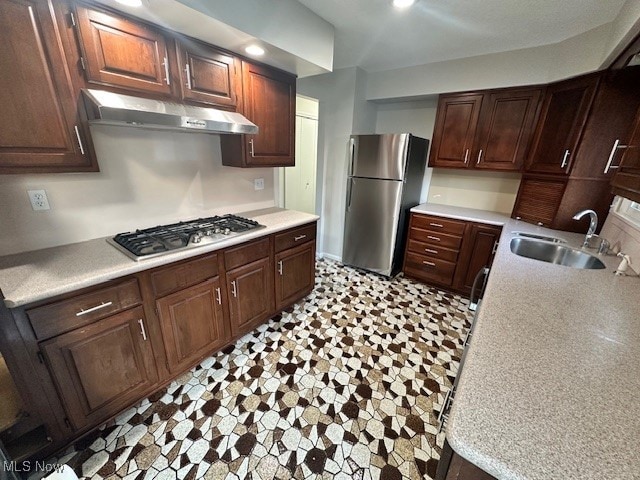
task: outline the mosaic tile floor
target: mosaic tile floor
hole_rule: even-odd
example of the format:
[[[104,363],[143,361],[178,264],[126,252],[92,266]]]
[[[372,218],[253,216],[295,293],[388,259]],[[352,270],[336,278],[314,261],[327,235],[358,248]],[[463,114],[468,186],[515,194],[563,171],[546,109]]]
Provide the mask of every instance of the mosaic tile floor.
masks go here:
[[[316,289],[306,299],[238,341],[235,346],[214,355],[170,385],[71,447],[58,461],[71,465],[80,477],[137,480],[150,479],[333,479],[384,480],[433,478],[444,436],[437,433],[436,417],[455,376],[470,318],[465,299],[401,278],[389,281],[323,259],[317,265]]]

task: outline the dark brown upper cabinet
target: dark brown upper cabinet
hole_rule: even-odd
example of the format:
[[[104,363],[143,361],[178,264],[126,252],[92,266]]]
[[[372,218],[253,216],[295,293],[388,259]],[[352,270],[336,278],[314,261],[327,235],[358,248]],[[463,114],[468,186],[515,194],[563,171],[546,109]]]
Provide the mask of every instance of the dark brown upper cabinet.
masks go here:
[[[94,160],[93,149],[86,126],[82,121],[82,114],[78,110],[77,92],[66,64],[63,42],[60,33],[64,29],[56,23],[54,12],[62,6],[46,0],[7,0],[0,2],[0,134],[0,173],[28,173],[97,171],[98,167]]]
[[[210,46],[190,39],[180,39],[175,42],[181,81],[180,85],[181,99],[209,105],[235,109],[238,103],[238,97],[237,90],[240,84],[241,62],[236,58]]]
[[[501,90],[485,94],[482,105],[473,152],[474,168],[491,170],[512,171],[519,171],[522,167],[530,145],[542,92],[538,87],[533,89]]]
[[[467,168],[471,163],[472,149],[480,112],[483,96],[482,94],[456,94],[454,95],[441,95],[439,100],[429,163],[429,167]]]
[[[636,202],[640,202],[640,109],[638,112],[634,130],[622,157],[620,164],[611,182],[614,194],[620,195]]]
[[[295,166],[295,86],[296,76],[284,72],[242,61],[243,112],[245,116],[259,127],[259,133],[255,135],[233,136],[221,136],[223,165],[241,167]]]
[[[571,178],[590,179],[600,179],[609,181],[618,168],[632,133],[635,116],[640,104],[640,67],[630,67],[623,70],[611,72],[603,76],[593,102],[576,155],[575,161],[571,171]]]
[[[547,88],[526,169],[530,173],[543,173],[563,175],[568,175],[572,165],[580,139],[598,85],[599,75],[590,75],[553,84]]]
[[[79,42],[82,52],[82,62],[88,84],[123,88],[127,90],[165,95],[172,95],[169,55],[165,38],[161,32],[149,26],[126,19],[116,14],[86,8],[80,5],[76,9],[76,19],[79,35]]]
[[[502,89],[483,92],[445,95],[440,98],[438,109],[429,166],[434,167],[457,168],[472,168],[503,171],[517,171],[521,169],[529,147],[536,120],[542,90],[538,88],[526,89]]]

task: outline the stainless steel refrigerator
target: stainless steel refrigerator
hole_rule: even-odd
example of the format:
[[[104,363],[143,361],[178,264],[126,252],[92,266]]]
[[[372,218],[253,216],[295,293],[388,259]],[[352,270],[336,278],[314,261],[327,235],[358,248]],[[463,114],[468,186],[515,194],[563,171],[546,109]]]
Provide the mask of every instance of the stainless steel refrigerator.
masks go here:
[[[418,204],[427,160],[428,140],[405,133],[406,134],[354,135],[350,137],[350,159],[348,173],[345,222],[342,260],[344,264],[364,269],[389,277],[393,276],[400,270],[406,237],[409,209]]]

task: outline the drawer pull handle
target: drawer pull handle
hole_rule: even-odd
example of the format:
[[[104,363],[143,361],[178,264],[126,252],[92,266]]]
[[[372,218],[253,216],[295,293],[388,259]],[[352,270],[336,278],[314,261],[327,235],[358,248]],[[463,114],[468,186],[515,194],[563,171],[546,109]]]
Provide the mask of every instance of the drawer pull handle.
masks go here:
[[[432,236],[427,236],[428,239],[440,242],[442,240],[438,237]]]
[[[441,228],[443,228],[443,225],[442,224],[434,223],[430,223],[430,226]]]
[[[221,291],[219,287],[217,287],[216,290],[216,299],[219,305],[221,305],[222,304],[221,299]]]
[[[283,274],[283,263],[284,262],[280,261],[278,263],[278,271],[280,276],[284,275]]]
[[[143,340],[146,341],[147,339],[146,331],[144,325],[143,319],[139,319],[138,322]]]
[[[436,267],[436,264],[432,262],[426,261],[426,260],[422,262],[424,264],[432,267]]]
[[[438,254],[438,251],[436,250],[426,248],[425,251],[425,252],[433,254]]]
[[[237,298],[237,287],[236,282],[235,280],[231,282],[232,286],[232,293],[233,297]]]
[[[103,302],[99,305],[86,309],[87,310],[82,309],[78,312],[76,314],[77,317],[102,309],[108,307],[112,305],[111,301],[107,302]]]
[[[296,241],[296,242],[303,239],[307,237],[306,235],[302,235],[294,237],[294,241]]]

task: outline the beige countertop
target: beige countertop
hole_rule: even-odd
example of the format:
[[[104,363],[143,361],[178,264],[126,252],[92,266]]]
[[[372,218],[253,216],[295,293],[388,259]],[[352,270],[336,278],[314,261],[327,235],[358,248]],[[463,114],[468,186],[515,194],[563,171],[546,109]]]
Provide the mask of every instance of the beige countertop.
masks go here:
[[[546,233],[565,238],[570,245],[579,247],[584,236],[537,227],[491,212],[429,204],[422,204],[411,211],[474,221],[503,222],[503,231],[457,389],[446,431],[448,441],[457,453],[499,479],[560,480],[623,480],[640,478],[640,310],[640,279],[613,275],[620,259],[614,257],[600,257],[608,267],[603,270],[580,270],[524,258],[511,253],[509,244],[514,231]]]
[[[318,216],[305,213],[277,208],[271,208],[255,211],[238,213],[238,215],[254,219],[266,227],[220,242],[138,261],[134,261],[106,242],[106,237],[73,244],[0,257],[0,290],[4,296],[5,306],[12,308],[98,284],[120,277],[242,243],[246,241],[317,220]]]

